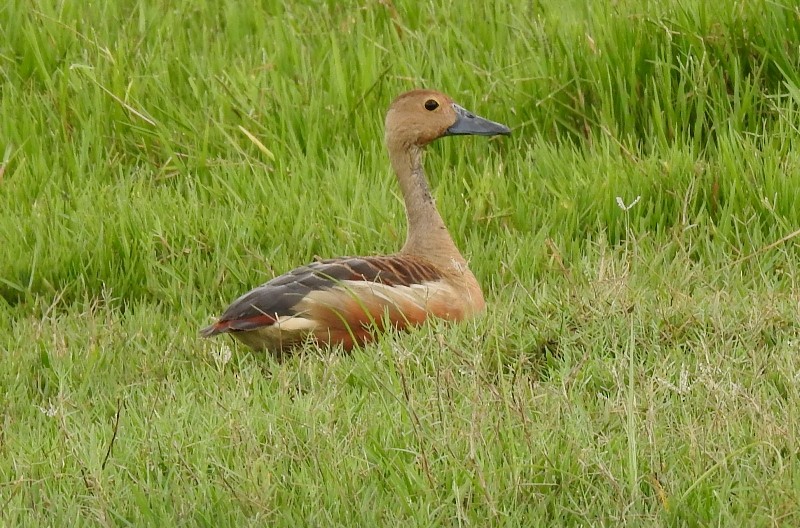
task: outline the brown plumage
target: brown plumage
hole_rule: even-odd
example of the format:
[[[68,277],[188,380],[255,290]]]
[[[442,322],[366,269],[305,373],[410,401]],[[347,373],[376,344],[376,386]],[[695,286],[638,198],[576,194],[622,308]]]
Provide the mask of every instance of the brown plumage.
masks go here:
[[[320,261],[295,269],[252,290],[233,302],[217,321],[200,332],[205,337],[227,332],[253,349],[279,353],[309,339],[321,344],[340,344],[346,349],[369,341],[388,326],[401,329],[422,324],[429,316],[458,322],[484,310],[484,300],[480,287],[453,241],[434,203],[423,169],[422,158],[424,147],[435,139],[448,135],[494,135],[511,133],[507,127],[476,116],[457,105],[447,95],[431,90],[415,90],[401,95],[391,104],[386,119],[386,141],[392,166],[396,173],[405,202],[408,224],[407,240],[399,253],[387,256],[349,257]]]

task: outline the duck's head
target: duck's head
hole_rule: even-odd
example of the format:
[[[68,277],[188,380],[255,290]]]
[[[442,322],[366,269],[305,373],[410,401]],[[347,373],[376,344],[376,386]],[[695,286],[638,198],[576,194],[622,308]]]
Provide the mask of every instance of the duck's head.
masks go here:
[[[386,117],[386,140],[390,147],[397,146],[407,148],[411,146],[421,147],[441,137],[449,135],[477,135],[492,136],[501,134],[506,135],[510,134],[510,129],[503,125],[478,116],[460,106],[445,94],[432,90],[413,90],[398,96],[391,104]]]

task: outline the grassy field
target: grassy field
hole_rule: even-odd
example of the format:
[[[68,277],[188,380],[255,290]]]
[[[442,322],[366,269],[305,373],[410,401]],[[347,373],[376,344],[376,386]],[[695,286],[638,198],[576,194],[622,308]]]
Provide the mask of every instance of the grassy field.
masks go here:
[[[797,526],[800,521],[800,3],[776,1],[447,1],[280,2],[123,0],[103,2],[9,0],[0,14],[0,526],[619,526]],[[404,214],[382,142],[384,110],[395,95],[413,87],[439,87],[469,109],[514,128],[510,139],[449,138],[432,145],[426,164],[443,215],[487,293],[486,316],[461,326],[433,324],[347,354],[308,348],[281,364],[222,339],[202,341],[196,333],[244,290],[316,257],[392,252],[404,239]]]

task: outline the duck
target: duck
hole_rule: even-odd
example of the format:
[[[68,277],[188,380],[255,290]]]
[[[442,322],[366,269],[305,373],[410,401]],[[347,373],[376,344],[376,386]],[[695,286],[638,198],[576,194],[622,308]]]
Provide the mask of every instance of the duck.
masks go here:
[[[387,255],[343,257],[319,260],[282,274],[235,299],[216,321],[199,332],[204,337],[228,334],[255,351],[267,351],[279,357],[310,340],[318,346],[341,347],[347,351],[370,342],[390,328],[405,330],[421,325],[432,318],[455,322],[468,320],[485,310],[485,302],[481,287],[455,243],[435,203],[423,166],[423,156],[427,144],[446,136],[471,135],[485,136],[510,135],[511,131],[507,126],[481,117],[467,110],[438,90],[416,89],[401,94],[389,105],[385,120],[385,143],[404,201],[407,223],[406,240],[399,252]]]

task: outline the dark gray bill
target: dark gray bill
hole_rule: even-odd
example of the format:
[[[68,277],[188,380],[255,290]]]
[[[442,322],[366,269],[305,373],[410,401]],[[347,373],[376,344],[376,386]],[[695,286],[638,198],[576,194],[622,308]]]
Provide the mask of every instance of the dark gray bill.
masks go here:
[[[504,125],[483,118],[475,115],[457,104],[453,103],[452,105],[456,113],[456,121],[452,126],[447,129],[445,135],[479,135],[490,136],[502,134],[507,136],[511,133],[510,129]]]

